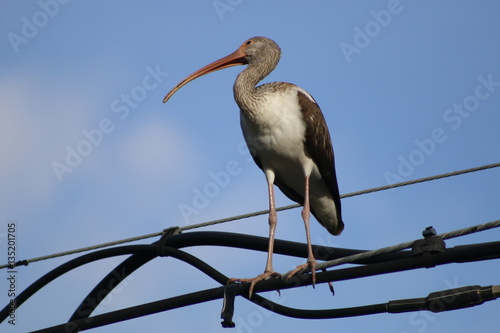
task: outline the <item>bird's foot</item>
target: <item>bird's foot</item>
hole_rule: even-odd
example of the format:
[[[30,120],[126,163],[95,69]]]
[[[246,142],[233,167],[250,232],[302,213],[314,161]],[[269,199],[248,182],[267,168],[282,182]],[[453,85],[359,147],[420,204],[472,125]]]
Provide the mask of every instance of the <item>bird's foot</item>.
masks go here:
[[[252,296],[255,285],[260,281],[265,280],[272,277],[281,277],[281,274],[273,271],[267,271],[253,278],[233,278],[229,279],[228,283],[234,282],[249,283],[250,283],[249,292],[249,298],[253,297]]]
[[[311,271],[312,277],[312,285],[314,289],[316,282],[316,261],[313,257],[313,259],[308,259],[307,263],[297,266],[289,275],[288,273],[287,279],[289,279],[298,273],[306,269],[307,267]]]
[[[335,291],[333,285],[331,281],[329,281],[327,282],[331,293],[332,293],[332,296],[335,296]],[[322,269],[323,272],[327,272],[327,269],[325,268]]]

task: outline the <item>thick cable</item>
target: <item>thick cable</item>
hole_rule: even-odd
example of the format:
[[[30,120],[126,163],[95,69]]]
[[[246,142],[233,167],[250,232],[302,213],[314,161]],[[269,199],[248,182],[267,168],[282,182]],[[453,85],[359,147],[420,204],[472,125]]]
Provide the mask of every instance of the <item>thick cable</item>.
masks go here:
[[[223,297],[224,287],[209,289],[123,309],[87,318],[81,318],[64,324],[43,329],[35,332],[47,332],[60,331],[65,329],[84,330],[143,316],[218,299]],[[419,307],[415,309],[409,309],[406,300],[392,301],[388,303],[340,309],[308,310],[290,308],[267,300],[255,294],[252,299],[256,304],[276,313],[286,316],[305,319],[334,318],[356,316],[386,312],[392,313],[422,310],[425,307]],[[420,268],[424,267],[421,259],[417,256],[401,260],[382,262],[374,265],[350,267],[333,271],[317,273],[318,283],[323,283],[327,281],[338,281]],[[454,262],[487,260],[500,257],[498,242],[455,247],[444,253],[431,254],[433,262],[437,265],[449,264]],[[269,291],[280,289],[287,289],[310,284],[310,278],[302,276],[296,276],[286,282],[281,279],[270,279],[262,281],[256,286],[256,292]],[[176,250],[167,254],[181,254],[178,258],[189,263],[193,257]],[[237,294],[244,296],[248,291],[248,284],[237,284]],[[500,297],[500,287],[492,288],[492,296],[488,300]],[[223,282],[226,277],[214,270],[217,274],[212,276],[215,280]],[[470,304],[477,305],[481,303]]]
[[[400,251],[406,249],[411,248],[415,241],[407,242],[387,247],[348,256],[318,264],[316,267],[319,270],[325,268],[336,266],[347,263],[355,263],[379,255]],[[498,227],[500,226],[500,220],[490,222],[465,228],[437,235],[437,237],[441,237],[443,240],[462,236]],[[291,271],[284,274],[286,277]]]
[[[38,279],[16,297],[16,305],[18,308],[22,304],[34,294],[49,283],[60,276],[84,264],[107,258],[118,256],[134,254],[141,254],[146,256],[155,250],[155,248],[148,245],[130,245],[126,246],[107,249],[86,254],[71,260],[57,267]],[[0,323],[9,315],[10,309],[7,304],[0,312]]]

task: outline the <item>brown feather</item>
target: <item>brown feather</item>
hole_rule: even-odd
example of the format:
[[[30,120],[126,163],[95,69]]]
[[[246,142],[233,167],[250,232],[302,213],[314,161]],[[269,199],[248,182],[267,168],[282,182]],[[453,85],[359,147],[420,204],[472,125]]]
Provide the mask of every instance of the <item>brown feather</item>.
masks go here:
[[[335,168],[333,149],[329,132],[325,119],[317,103],[300,91],[298,93],[298,100],[306,126],[305,140],[304,145],[306,150],[318,168],[320,173],[325,181],[335,203],[337,214],[339,220],[336,232],[338,235],[342,232],[344,225],[341,216],[341,204]]]

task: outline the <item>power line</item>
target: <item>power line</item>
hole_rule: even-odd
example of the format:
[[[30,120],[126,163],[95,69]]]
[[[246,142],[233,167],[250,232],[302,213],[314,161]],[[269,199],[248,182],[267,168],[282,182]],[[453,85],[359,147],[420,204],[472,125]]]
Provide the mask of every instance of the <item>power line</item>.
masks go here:
[[[493,168],[500,167],[500,162],[461,170],[417,179],[373,188],[341,195],[341,198],[346,198],[401,187],[435,180],[484,170]],[[165,232],[161,231],[140,236],[133,237],[86,247],[34,258],[19,261],[14,264],[8,264],[0,265],[0,269],[17,266],[26,265],[30,263],[88,251],[117,245],[160,236]],[[237,220],[268,214],[269,210],[262,210],[256,212],[200,223],[177,228],[178,232],[204,227]],[[276,208],[277,211],[282,211],[300,207],[299,203]]]
[[[355,263],[379,255],[391,253],[410,248],[414,245],[415,241],[411,241],[403,243],[379,249],[368,251],[361,253],[348,256],[318,264],[316,267],[318,270],[339,265],[346,263]],[[452,231],[438,235],[436,236],[443,240],[462,236],[494,228],[500,227],[500,220],[497,220],[486,223]],[[288,275],[291,271],[284,274],[284,276]]]
[[[416,179],[373,188],[345,194],[341,195],[340,198],[345,198],[391,189],[435,180],[464,174],[488,169],[498,167],[500,167],[500,163],[491,164],[447,173]],[[197,224],[179,228],[182,230],[186,230],[208,226],[246,218],[253,217],[269,213],[269,210],[263,210],[255,212],[221,219]],[[300,207],[300,204],[293,204],[276,208],[277,211],[282,211]]]
[[[234,298],[239,295],[270,311],[286,316],[305,319],[336,318],[365,315],[384,312],[397,313],[422,310],[438,312],[479,305],[486,301],[500,297],[500,286],[477,286],[461,287],[433,293],[423,298],[397,300],[378,305],[365,305],[338,309],[308,310],[285,307],[255,293],[250,300],[248,293],[249,287],[247,283],[227,284],[228,277],[207,263],[181,249],[186,247],[214,245],[266,252],[267,241],[265,237],[219,232],[202,231],[176,234],[165,233],[160,240],[148,245],[132,245],[115,247],[89,253],[69,261],[47,273],[27,288],[16,297],[16,304],[19,306],[46,285],[63,274],[94,261],[126,254],[132,254],[105,276],[82,301],[67,323],[39,330],[35,332],[60,332],[70,327],[74,330],[85,330],[164,311],[217,299],[224,298],[224,305],[222,313],[223,327],[229,327],[234,313]],[[100,314],[89,317],[108,294],[137,269],[156,257],[170,257],[190,265],[214,280],[222,286]],[[317,284],[323,283],[349,280],[422,268],[427,268],[451,263],[474,262],[500,258],[500,241],[496,242],[462,245],[437,251],[429,249],[427,241],[419,243],[422,239],[416,242],[412,251],[403,251],[371,258],[364,260],[362,265],[319,272],[317,276]],[[256,286],[256,292],[289,289],[312,284],[310,275],[295,275],[292,279],[270,279],[262,281]],[[277,250],[281,249],[280,254],[307,258],[307,245],[288,241],[276,240]],[[347,252],[359,253],[361,251],[318,246],[332,258],[341,258]],[[8,304],[0,313],[0,322],[9,317],[10,309]],[[426,231],[426,240],[443,240],[434,238]],[[297,247],[302,247],[301,253],[297,253]]]

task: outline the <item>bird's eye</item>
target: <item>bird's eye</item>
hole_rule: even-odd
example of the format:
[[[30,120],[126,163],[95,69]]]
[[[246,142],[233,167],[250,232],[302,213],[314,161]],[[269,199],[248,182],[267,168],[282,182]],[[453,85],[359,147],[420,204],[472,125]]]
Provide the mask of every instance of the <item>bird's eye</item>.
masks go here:
[[[245,45],[249,45],[252,44],[252,40],[248,40],[245,44]]]

